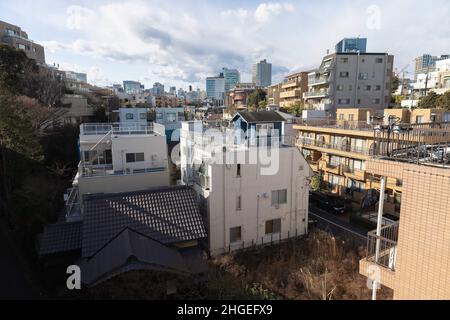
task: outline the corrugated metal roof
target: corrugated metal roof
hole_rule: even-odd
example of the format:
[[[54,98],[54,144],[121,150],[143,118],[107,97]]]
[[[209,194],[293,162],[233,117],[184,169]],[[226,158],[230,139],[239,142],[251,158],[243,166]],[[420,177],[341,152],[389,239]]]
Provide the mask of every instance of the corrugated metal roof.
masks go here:
[[[82,222],[74,222],[72,223],[59,223],[47,226],[44,231],[40,240],[39,255],[42,256],[64,252],[80,250],[82,246]]]
[[[203,223],[198,207],[195,191],[187,187],[175,187],[162,189],[138,192],[104,195],[89,196],[83,201],[84,211],[83,218],[82,257],[87,258],[92,256],[127,227],[159,242],[167,244],[201,239],[207,237],[206,229]]]

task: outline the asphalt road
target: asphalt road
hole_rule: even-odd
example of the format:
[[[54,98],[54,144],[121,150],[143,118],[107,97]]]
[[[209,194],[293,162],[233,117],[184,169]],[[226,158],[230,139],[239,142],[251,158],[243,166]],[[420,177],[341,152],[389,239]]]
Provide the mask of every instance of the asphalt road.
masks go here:
[[[310,205],[309,215],[311,220],[317,221],[317,227],[326,231],[330,231],[333,233],[347,234],[361,240],[362,242],[367,240],[367,236],[368,230],[358,225],[351,224],[350,222],[344,220],[339,217],[329,213],[325,212],[325,211]]]

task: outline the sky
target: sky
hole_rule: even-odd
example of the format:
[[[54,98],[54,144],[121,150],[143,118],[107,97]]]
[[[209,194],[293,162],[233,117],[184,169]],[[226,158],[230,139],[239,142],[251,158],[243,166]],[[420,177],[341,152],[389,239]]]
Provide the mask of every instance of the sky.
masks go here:
[[[148,88],[155,82],[186,89],[191,85],[195,88],[205,89],[205,78],[219,73],[223,67],[236,68],[240,71],[242,82],[251,81],[251,65],[259,60],[266,59],[273,64],[273,83],[279,82],[289,73],[308,70],[317,67],[328,50],[333,51],[336,43],[345,37],[368,37],[368,52],[386,52],[395,56],[395,67],[413,72],[414,57],[427,53],[435,55],[450,53],[450,0],[421,1],[411,0],[294,0],[290,1],[222,0],[130,0],[126,1],[106,0],[18,0],[12,1],[0,0],[0,20],[20,26],[32,40],[45,46],[47,64],[58,64],[61,69],[88,73],[88,82],[102,86],[129,80],[141,81]]]

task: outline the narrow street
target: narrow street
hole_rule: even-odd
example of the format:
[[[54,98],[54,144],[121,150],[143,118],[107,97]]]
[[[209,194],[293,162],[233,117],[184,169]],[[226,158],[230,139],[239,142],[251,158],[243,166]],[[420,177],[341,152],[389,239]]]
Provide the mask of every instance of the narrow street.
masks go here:
[[[354,237],[360,241],[365,244],[367,237],[368,230],[358,225],[353,224],[343,217],[336,216],[322,210],[313,206],[310,206],[309,215],[310,213],[310,219],[317,221],[317,227],[326,231],[330,231],[333,233],[342,234],[346,234]]]

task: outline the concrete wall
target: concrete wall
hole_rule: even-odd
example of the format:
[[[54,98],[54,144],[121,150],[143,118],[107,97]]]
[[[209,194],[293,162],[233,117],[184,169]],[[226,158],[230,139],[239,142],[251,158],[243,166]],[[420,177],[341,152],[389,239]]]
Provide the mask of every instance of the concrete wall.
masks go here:
[[[130,192],[144,190],[157,187],[169,186],[169,170],[164,170],[166,171],[128,175],[119,175],[115,176],[111,175],[99,177],[78,177],[79,195],[87,194],[108,193]]]

